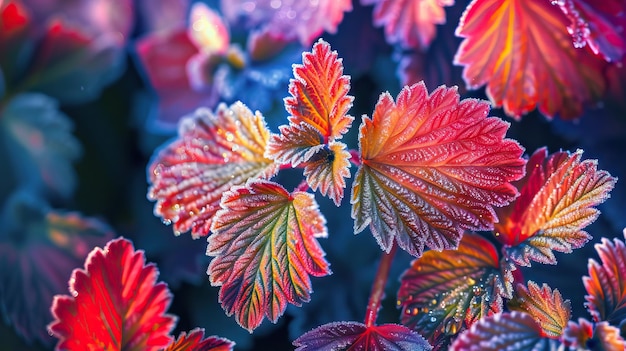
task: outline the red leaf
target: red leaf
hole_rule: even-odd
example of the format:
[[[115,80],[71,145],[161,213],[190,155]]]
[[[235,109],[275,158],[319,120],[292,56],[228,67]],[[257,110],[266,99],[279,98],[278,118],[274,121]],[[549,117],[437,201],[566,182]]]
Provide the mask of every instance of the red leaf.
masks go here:
[[[335,322],[323,325],[308,332],[296,339],[293,343],[296,347],[296,351],[331,350],[388,351],[420,351],[431,350],[431,346],[417,333],[401,325],[393,324],[386,324],[378,326],[367,326],[361,323],[353,322]]]
[[[424,83],[402,89],[395,104],[388,92],[381,95],[371,119],[364,118],[360,128],[359,138],[362,163],[355,177],[352,189],[352,216],[355,220],[355,232],[360,232],[369,224],[373,234],[383,250],[389,251],[394,241],[402,248],[414,256],[420,256],[426,246],[436,250],[456,248],[465,229],[483,230],[492,228],[496,218],[493,206],[507,205],[518,193],[509,182],[519,179],[523,173],[524,160],[520,158],[523,149],[514,141],[503,138],[509,125],[498,118],[488,118],[489,106],[486,102],[470,99],[460,101],[455,88],[440,87],[429,96]]]
[[[136,44],[136,48],[138,56],[143,68],[146,71],[147,77],[154,89],[160,94],[169,91],[174,91],[183,89],[188,90],[191,86],[187,73],[187,62],[195,55],[199,53],[199,50],[192,41],[186,29],[181,27],[180,29],[164,32],[158,32],[152,33],[138,40]]]
[[[465,66],[463,76],[470,90],[486,84],[488,97],[497,106],[503,106],[506,113],[517,118],[537,107],[541,113],[549,117],[559,114],[563,119],[572,119],[580,116],[584,105],[598,98],[604,93],[605,85],[602,73],[605,63],[589,51],[574,48],[567,30],[568,20],[559,9],[545,0],[474,0],[468,7],[459,24],[457,35],[466,38],[459,47],[454,63]]]
[[[608,61],[617,61],[622,58],[626,50],[626,33],[623,28],[626,24],[626,3],[622,0],[608,0],[600,1],[578,0],[563,0],[551,2],[554,5],[558,5],[571,22],[567,28],[572,37],[574,46],[578,48],[583,47],[588,44],[592,51],[596,54],[600,54]]]
[[[290,194],[279,184],[263,180],[248,181],[247,186],[235,187],[224,195],[221,203],[222,209],[216,213],[212,229],[214,233],[208,240],[207,255],[214,256],[207,271],[212,285],[221,287],[218,299],[229,316],[233,314],[240,325],[250,331],[260,325],[265,315],[274,323],[283,314],[288,302],[297,306],[309,301],[312,290],[309,275],[322,276],[332,273],[316,238],[327,236],[326,221],[321,214],[312,194],[298,191]]]
[[[277,171],[278,166],[263,156],[270,133],[260,112],[254,114],[243,104],[239,102],[227,107],[222,103],[214,113],[206,109],[199,109],[193,114],[180,121],[178,137],[158,152],[149,167],[149,177],[152,184],[149,189],[148,198],[157,201],[154,212],[166,223],[174,223],[174,230],[177,234],[191,230],[193,238],[209,235],[213,216],[218,210],[222,194],[234,186],[243,184],[250,178],[268,178]]]
[[[526,351],[549,350],[556,350],[559,344],[555,340],[542,337],[542,329],[529,314],[515,311],[510,313],[497,314],[480,320],[469,329],[463,333],[459,335],[452,345],[449,351]]]
[[[521,195],[513,204],[497,210],[500,221],[495,227],[496,236],[506,247],[508,255],[516,264],[529,266],[531,261],[554,264],[556,260],[552,251],[568,252],[581,247],[592,237],[583,229],[597,218],[599,211],[594,207],[606,199],[616,180],[606,171],[597,170],[597,162],[593,160],[581,161],[582,149],[573,154],[566,152],[558,152],[548,157],[546,149],[542,148],[536,151],[528,161],[526,176],[519,184]]]
[[[591,314],[595,322],[606,321],[614,325],[620,325],[626,318],[626,246],[622,240],[614,239],[613,243],[606,238],[602,238],[602,242],[594,246],[601,260],[601,264],[594,260],[589,260],[588,267],[589,276],[583,277],[583,282],[588,294],[585,298],[587,302],[587,307]]]
[[[173,329],[176,318],[165,313],[172,297],[165,283],[155,283],[159,272],[154,265],[145,265],[144,251],[135,251],[131,242],[122,238],[110,241],[103,249],[95,248],[87,257],[84,270],[76,269],[71,276],[69,289],[72,296],[56,295],[51,309],[55,319],[49,327],[50,333],[59,339],[57,350],[105,349],[110,350],[158,350],[168,345],[171,340],[169,333]]]
[[[558,289],[552,290],[547,284],[543,284],[541,288],[534,281],[528,281],[528,289],[523,285],[519,284],[516,292],[517,296],[517,302],[519,302],[519,308],[514,309],[529,313],[539,324],[543,331],[543,335],[552,338],[557,339],[561,337],[566,327],[571,315],[571,305],[569,300],[564,301]]]
[[[511,297],[512,288],[511,284],[512,276],[503,274],[499,264],[499,256],[494,246],[487,240],[476,234],[465,233],[457,250],[446,250],[441,252],[427,251],[418,259],[413,261],[411,267],[401,275],[401,284],[398,294],[398,306],[402,306],[402,324],[420,333],[433,343],[441,336],[453,335],[470,326],[479,319],[502,311],[504,297]]]
[[[188,334],[182,332],[176,341],[174,341],[163,351],[229,351],[233,350],[234,343],[226,339],[220,338],[213,336],[204,338],[204,329],[196,328]]]
[[[18,1],[0,1],[0,54],[0,65],[4,80],[8,84],[13,83],[14,80],[19,79],[25,67],[24,59],[30,59],[31,52],[34,45],[33,27],[31,17],[24,6]]]
[[[454,0],[360,0],[364,4],[376,4],[374,11],[373,19],[375,26],[384,26],[387,40],[390,43],[398,43],[406,48],[420,48],[424,49],[428,47],[436,35],[436,25],[446,23],[446,15],[444,7],[454,5]]]

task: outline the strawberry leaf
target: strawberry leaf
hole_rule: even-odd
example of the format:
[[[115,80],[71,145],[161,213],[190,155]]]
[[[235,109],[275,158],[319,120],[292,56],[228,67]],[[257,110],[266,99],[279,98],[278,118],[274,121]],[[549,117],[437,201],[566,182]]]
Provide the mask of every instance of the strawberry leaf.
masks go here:
[[[195,114],[186,117],[179,123],[179,136],[158,152],[149,167],[149,179],[151,183],[148,194],[149,199],[157,201],[154,212],[168,224],[173,222],[175,234],[191,230],[194,238],[209,235],[213,215],[218,211],[222,194],[234,186],[244,184],[249,178],[270,178],[277,170],[277,165],[263,156],[270,133],[260,112],[254,114],[243,104],[238,102],[228,107],[222,103],[214,113],[204,108],[196,110]]]
[[[618,351],[622,351],[626,349],[626,343],[620,334],[620,330],[604,321],[593,324],[585,319],[579,318],[578,323],[570,321],[565,329],[563,338],[567,342],[571,349],[581,350],[593,347],[594,350]]]
[[[557,7],[551,5],[548,1],[493,0],[475,0],[467,7],[455,34],[464,38],[455,57],[455,64],[464,65],[463,77],[469,89],[476,89],[486,84],[486,93],[496,107],[502,106],[507,114],[518,118],[536,107],[546,116],[551,117],[558,113],[563,119],[571,119],[581,116],[583,104],[593,101],[603,94],[605,87],[603,76],[604,61],[596,57],[590,51],[575,48],[567,31],[568,20]]]
[[[420,351],[431,350],[432,348],[420,335],[401,325],[393,324],[386,324],[378,326],[367,326],[361,323],[353,322],[335,322],[323,325],[308,332],[296,339],[293,343],[296,347],[296,351],[320,350],[330,351],[337,350],[390,351]]]
[[[42,94],[27,93],[18,95],[7,102],[6,106],[0,112],[0,134],[12,160],[20,182],[41,190],[51,190],[53,193],[69,197],[75,188],[76,178],[72,163],[80,156],[82,149],[79,143],[72,134],[73,125],[70,119],[58,110],[58,102]]]
[[[572,37],[574,46],[578,48],[583,47],[588,44],[592,51],[596,54],[600,54],[608,61],[617,61],[622,58],[626,50],[626,37],[624,31],[624,26],[626,23],[626,5],[623,0],[606,0],[601,2],[585,0],[564,0],[551,3],[554,5],[558,5],[570,21],[567,28]]]
[[[603,238],[601,243],[595,245],[595,248],[601,260],[601,264],[593,259],[589,260],[588,266],[589,276],[583,277],[583,282],[587,292],[585,298],[587,302],[587,307],[595,322],[607,321],[611,324],[619,326],[626,318],[626,246],[622,240],[614,239],[613,244],[610,240]]]
[[[512,275],[504,278],[498,263],[499,256],[494,246],[487,240],[476,234],[466,233],[461,241],[458,250],[447,250],[440,252],[428,251],[421,257],[413,261],[411,267],[401,275],[401,284],[398,294],[398,306],[402,307],[401,324],[419,332],[432,342],[442,336],[451,336],[470,326],[479,319],[502,311],[503,303],[502,297],[510,297]]]
[[[181,333],[177,340],[173,341],[164,351],[229,351],[233,350],[234,343],[226,339],[213,336],[204,338],[204,329],[196,328],[187,334],[184,332]]]
[[[592,237],[583,229],[597,218],[599,211],[594,207],[606,199],[616,180],[606,171],[597,170],[597,162],[593,160],[581,161],[582,149],[573,154],[566,152],[558,152],[548,157],[546,149],[542,148],[536,151],[531,157],[527,165],[527,174],[520,184],[520,197],[512,204],[497,211],[500,222],[495,226],[496,236],[505,246],[507,254],[517,265],[530,266],[530,261],[552,264],[557,263],[553,251],[569,253],[574,249],[582,247]]]
[[[352,216],[355,220],[354,230],[357,234],[369,224],[374,236],[383,250],[389,251],[394,241],[403,249],[415,256],[421,256],[425,246],[437,250],[456,248],[465,229],[483,230],[492,228],[496,219],[493,207],[507,205],[518,193],[509,182],[520,178],[523,174],[524,160],[520,158],[523,149],[514,141],[503,138],[509,125],[498,118],[488,118],[489,104],[472,98],[461,101],[455,88],[440,87],[429,96],[423,82],[403,89],[398,96],[396,104],[387,92],[381,95],[371,119],[365,117],[360,127],[359,141],[362,161],[352,187]]]
[[[496,314],[480,320],[458,337],[451,346],[450,351],[457,351],[468,350],[475,351],[525,351],[556,350],[559,344],[556,340],[543,337],[541,328],[529,314],[516,311],[509,313]]]
[[[110,242],[102,249],[98,247],[91,251],[86,260],[84,269],[76,269],[71,276],[69,289],[72,296],[62,295],[55,296],[52,306],[52,312],[55,319],[49,326],[50,333],[59,339],[56,349],[104,349],[127,350],[158,350],[168,345],[171,340],[170,332],[174,326],[176,318],[165,313],[172,297],[165,283],[155,283],[159,272],[153,264],[145,265],[144,251],[135,251],[131,242],[121,237]]]
[[[422,0],[418,1],[410,0],[360,0],[364,4],[376,4],[374,11],[373,19],[375,26],[384,26],[387,40],[390,43],[398,43],[406,48],[420,48],[424,49],[428,47],[436,35],[436,25],[446,23],[446,15],[444,7],[454,5],[454,0]]]
[[[285,99],[285,107],[291,115],[289,126],[280,126],[280,134],[271,136],[266,156],[284,164],[290,163],[294,167],[305,161],[305,174],[308,183],[314,191],[320,188],[321,195],[328,195],[338,206],[343,196],[345,185],[345,178],[349,177],[349,154],[344,150],[345,145],[336,141],[347,132],[354,118],[346,114],[352,105],[353,97],[347,94],[350,88],[349,77],[343,74],[343,66],[336,52],[331,50],[329,44],[320,39],[313,47],[312,52],[302,53],[303,65],[294,65],[293,69],[295,78],[290,81],[289,91],[292,96]]]
[[[327,236],[326,221],[320,212],[312,194],[298,191],[290,194],[279,184],[263,180],[248,182],[246,186],[235,187],[224,195],[221,203],[222,209],[216,213],[212,228],[214,234],[209,237],[207,255],[214,256],[207,271],[212,285],[220,287],[219,300],[228,316],[234,314],[237,321],[242,327],[250,331],[259,326],[265,316],[274,323],[283,314],[288,302],[297,306],[309,301],[312,290],[309,275],[322,276],[332,273],[316,238]]]
[[[570,318],[571,312],[571,305],[569,300],[564,300],[557,288],[553,291],[546,283],[539,287],[534,281],[528,281],[528,288],[523,285],[519,284],[516,291],[519,307],[514,309],[529,313],[539,324],[543,330],[543,335],[553,338],[560,338]]]
[[[67,292],[67,280],[75,267],[80,266],[91,249],[97,245],[103,245],[114,235],[108,226],[96,219],[85,217],[78,213],[52,210],[45,205],[43,200],[26,192],[17,192],[7,200],[0,219],[3,225],[0,229],[0,309],[7,323],[12,324],[19,335],[31,343],[38,340],[48,346],[53,340],[46,331],[46,326],[50,321],[50,305],[55,294]]]

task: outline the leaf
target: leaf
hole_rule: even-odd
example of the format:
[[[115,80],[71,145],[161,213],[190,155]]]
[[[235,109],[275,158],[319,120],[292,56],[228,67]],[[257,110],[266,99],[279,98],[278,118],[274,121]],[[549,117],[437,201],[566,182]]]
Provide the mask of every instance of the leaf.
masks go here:
[[[620,330],[604,321],[593,324],[585,319],[579,317],[578,323],[570,321],[565,329],[563,338],[567,342],[571,349],[585,349],[593,347],[594,350],[619,351],[626,349],[626,343],[620,334]]]
[[[234,186],[243,184],[250,178],[268,178],[276,173],[278,166],[263,156],[270,133],[260,112],[254,114],[240,101],[228,107],[222,103],[214,113],[204,108],[199,109],[192,115],[186,117],[180,122],[178,137],[158,151],[149,166],[149,180],[151,184],[148,193],[148,198],[157,201],[154,212],[166,223],[174,223],[174,230],[176,234],[191,230],[194,238],[208,235],[212,224],[212,218],[218,210],[222,194]]]
[[[75,269],[71,276],[69,289],[72,296],[62,295],[55,296],[51,310],[55,319],[49,326],[49,332],[59,339],[56,349],[71,349],[148,350],[158,350],[168,345],[172,339],[169,334],[174,326],[176,318],[165,313],[171,301],[172,297],[166,284],[156,282],[158,271],[153,264],[146,265],[143,251],[135,251],[131,242],[122,237],[108,242],[104,249],[97,247],[90,252],[86,260],[84,269]]]
[[[72,163],[80,156],[82,149],[78,141],[72,134],[73,124],[65,115],[58,110],[58,102],[44,95],[31,93],[17,95],[8,101],[4,109],[0,110],[0,134],[12,160],[14,170],[22,184],[32,186],[36,189],[50,190],[54,193],[65,197],[70,196],[76,185],[76,178]]]
[[[464,66],[463,77],[469,89],[476,89],[486,84],[486,93],[496,107],[502,106],[507,114],[519,119],[521,115],[529,112],[537,107],[541,113],[550,118],[557,114],[565,120],[579,118],[584,105],[600,97],[604,93],[605,85],[602,73],[605,63],[587,50],[574,48],[567,30],[568,21],[558,8],[543,0],[475,0],[468,6],[455,33],[464,38],[455,57],[455,64]]]
[[[345,186],[345,178],[349,177],[349,154],[344,150],[345,144],[336,141],[347,132],[354,118],[346,114],[352,105],[353,97],[347,95],[350,85],[348,76],[342,75],[343,67],[337,53],[331,50],[329,44],[320,39],[313,47],[312,52],[303,54],[303,65],[294,65],[294,79],[290,81],[289,90],[292,96],[285,99],[285,107],[291,115],[289,126],[280,126],[280,134],[271,136],[266,156],[284,164],[291,163],[294,167],[304,162],[307,182],[314,191],[320,188],[321,194],[330,196],[339,207]]]
[[[623,26],[626,24],[626,4],[621,0],[610,0],[601,2],[585,0],[565,0],[553,2],[553,5],[558,5],[570,22],[567,28],[572,37],[574,46],[578,48],[588,45],[595,54],[600,54],[608,61],[617,61],[622,58],[626,50],[626,40]]]
[[[12,324],[19,335],[30,343],[39,341],[48,346],[52,341],[46,330],[46,325],[50,320],[50,304],[54,295],[67,291],[67,280],[74,268],[81,265],[91,248],[97,245],[104,245],[112,236],[112,230],[100,221],[75,212],[51,210],[43,200],[29,193],[17,192],[5,202],[1,220],[3,224],[0,230],[0,308],[6,322]]]
[[[202,51],[208,53],[226,54],[230,43],[230,35],[227,27],[218,13],[203,3],[193,3],[191,6],[188,32],[190,40]]]
[[[423,82],[403,89],[398,96],[396,104],[388,93],[381,94],[372,118],[364,118],[360,128],[359,139],[362,162],[353,182],[351,199],[355,233],[362,231],[369,223],[372,233],[383,250],[389,251],[394,241],[402,248],[414,256],[420,257],[425,246],[438,251],[456,248],[465,229],[483,230],[492,228],[496,219],[493,207],[507,205],[518,193],[509,182],[519,179],[523,173],[524,160],[520,158],[523,149],[516,142],[503,137],[509,125],[498,118],[488,118],[489,107],[487,103],[472,99],[460,100],[455,88],[439,87],[429,96]]]
[[[305,351],[309,350],[324,351],[352,350],[375,351],[416,351],[431,350],[432,348],[420,335],[412,331],[401,325],[393,324],[386,324],[378,326],[367,326],[361,323],[353,322],[333,322],[321,326],[310,331],[301,336],[292,343],[297,347],[295,351]]]
[[[516,293],[517,302],[521,305],[514,309],[529,313],[539,324],[543,331],[543,335],[555,339],[560,338],[563,334],[571,315],[571,304],[569,300],[564,300],[557,288],[553,290],[545,283],[540,288],[534,281],[528,281],[528,288],[519,283]]]
[[[312,290],[309,274],[317,277],[331,274],[325,255],[316,238],[327,236],[326,221],[320,212],[312,194],[298,191],[290,194],[279,184],[263,180],[255,180],[225,193],[221,203],[222,209],[218,211],[212,225],[213,234],[208,239],[207,255],[216,257],[210,263],[207,273],[213,286],[221,286],[219,300],[228,316],[234,314],[238,323],[250,332],[261,324],[264,317],[275,323],[284,312],[288,302],[297,306],[309,301]]]
[[[34,45],[31,31],[32,25],[32,19],[25,7],[19,1],[7,1],[3,4],[0,0],[0,52],[3,52],[0,56],[0,68],[3,72],[7,86],[15,82],[19,76],[23,72],[25,64],[23,58],[29,56]]]
[[[345,150],[346,145],[340,142],[331,142],[328,146],[318,152],[310,159],[305,163],[304,174],[309,185],[314,192],[319,188],[322,195],[327,195],[334,201],[337,206],[340,206],[343,195],[343,190],[346,186],[345,179],[350,177],[350,173],[349,169],[351,156],[349,152]]]
[[[122,73],[125,63],[124,36],[116,32],[103,32],[97,35],[91,35],[80,28],[71,25],[66,21],[56,19],[50,21],[43,38],[33,56],[34,60],[24,83],[32,90],[39,91],[58,99],[64,103],[83,103],[99,96],[103,88],[118,77]]]
[[[511,275],[504,277],[498,263],[499,255],[494,246],[487,240],[476,234],[466,232],[457,250],[446,250],[441,252],[427,251],[420,258],[413,261],[411,267],[402,274],[400,288],[398,292],[398,306],[402,308],[401,319],[403,325],[417,331],[432,343],[441,336],[452,337],[481,318],[503,311],[503,297],[511,297]]]
[[[602,238],[602,242],[594,246],[601,260],[601,264],[590,258],[588,265],[589,276],[584,276],[583,281],[587,294],[585,297],[587,307],[595,322],[606,321],[613,325],[619,326],[626,318],[626,247],[623,241],[616,239],[612,242],[606,238]]]
[[[248,28],[255,28],[287,41],[299,40],[302,45],[308,46],[325,31],[329,33],[336,33],[338,26],[342,20],[344,13],[352,10],[352,4],[350,0],[290,1],[274,2],[270,0],[259,0],[254,2],[254,6],[250,6],[248,0],[220,0],[220,7],[225,17],[232,23],[243,23]]]
[[[196,328],[187,334],[183,331],[175,342],[174,340],[164,351],[229,351],[233,350],[234,343],[226,339],[213,336],[204,338],[204,329]]]
[[[350,88],[350,77],[343,74],[343,66],[336,51],[332,51],[328,43],[320,39],[313,47],[311,52],[306,52],[302,54],[303,65],[294,65],[293,70],[295,79],[290,80],[289,90],[291,97],[285,98],[285,107],[292,116],[289,120],[294,124],[306,123],[316,128],[320,135],[325,140],[333,141],[341,138],[343,134],[347,132],[354,118],[346,113],[352,105],[353,96],[347,95]]]
[[[556,350],[559,344],[556,340],[550,339],[543,337],[541,328],[529,314],[521,312],[514,311],[510,313],[496,314],[480,320],[469,329],[463,333],[455,340],[450,349],[452,351],[470,350],[473,351],[525,351]]]
[[[398,43],[405,48],[419,48],[423,49],[428,48],[430,44],[436,35],[436,25],[446,23],[446,15],[444,7],[454,5],[454,0],[360,0],[364,4],[375,4],[373,19],[375,26],[384,26],[387,40],[390,44]]]
[[[597,218],[599,211],[594,207],[606,200],[616,181],[607,171],[597,170],[597,160],[582,160],[582,149],[574,153],[558,152],[548,156],[546,149],[542,147],[531,156],[527,165],[527,174],[520,184],[520,197],[512,204],[497,211],[500,222],[495,226],[496,238],[505,245],[507,254],[517,265],[530,266],[530,260],[547,264],[556,264],[553,251],[569,253],[574,249],[582,247],[592,237],[583,229]]]

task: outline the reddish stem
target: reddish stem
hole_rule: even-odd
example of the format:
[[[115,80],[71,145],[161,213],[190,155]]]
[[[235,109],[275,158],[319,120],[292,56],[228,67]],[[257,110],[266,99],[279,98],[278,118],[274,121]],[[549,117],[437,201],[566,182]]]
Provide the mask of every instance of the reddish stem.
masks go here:
[[[396,252],[396,245],[394,243],[389,253],[383,254],[375,277],[369,299],[365,317],[365,324],[368,328],[375,324],[380,307],[385,294],[384,292],[392,262]]]

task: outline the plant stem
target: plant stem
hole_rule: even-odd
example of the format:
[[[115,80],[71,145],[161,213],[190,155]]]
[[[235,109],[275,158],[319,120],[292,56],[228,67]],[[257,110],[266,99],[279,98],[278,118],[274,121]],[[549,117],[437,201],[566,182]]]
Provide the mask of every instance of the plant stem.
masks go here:
[[[365,317],[365,325],[368,327],[375,325],[377,317],[384,295],[385,288],[388,278],[390,268],[398,246],[394,243],[389,253],[385,253],[383,254],[377,271],[375,277],[369,299]]]

